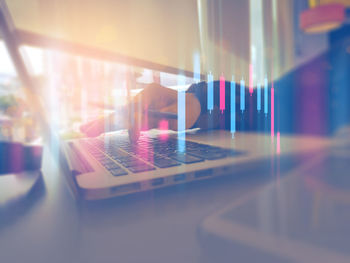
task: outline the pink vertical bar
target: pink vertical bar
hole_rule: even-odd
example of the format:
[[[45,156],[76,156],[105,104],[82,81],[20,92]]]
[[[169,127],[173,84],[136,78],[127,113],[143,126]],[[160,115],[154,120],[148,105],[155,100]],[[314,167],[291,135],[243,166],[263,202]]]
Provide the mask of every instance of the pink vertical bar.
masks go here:
[[[277,145],[276,150],[277,154],[280,154],[280,132],[277,132]]]
[[[146,139],[145,144],[145,150],[141,150],[141,148],[137,147],[137,149],[138,155],[142,158],[140,159],[145,159],[149,161],[147,162],[153,163],[154,158],[153,157],[153,152],[148,150],[149,149],[148,145],[149,143]],[[141,122],[141,130],[148,130],[148,116],[147,111],[148,105],[146,105],[145,108],[145,112],[146,112],[143,116],[143,120],[136,120]]]
[[[274,85],[272,81],[271,94],[271,139],[273,142],[274,134]]]
[[[166,141],[168,138],[168,133],[164,133],[169,129],[169,124],[167,120],[163,119],[159,121],[159,127],[158,127],[160,131],[162,131],[160,135],[160,139],[163,141]]]
[[[140,123],[141,123],[141,129],[142,131],[146,131],[150,128],[148,126],[149,122],[147,110],[148,109],[148,105],[145,105],[144,109],[141,109],[140,108],[140,105],[138,105],[139,108],[136,110],[140,110],[142,111],[144,110],[145,114],[142,114],[142,119],[140,119],[136,120]],[[138,115],[138,118],[141,118],[141,115]]]
[[[253,90],[253,65],[251,64],[249,64],[249,90],[250,96],[252,96]]]
[[[220,78],[220,108],[222,114],[225,109],[225,79],[223,73]]]

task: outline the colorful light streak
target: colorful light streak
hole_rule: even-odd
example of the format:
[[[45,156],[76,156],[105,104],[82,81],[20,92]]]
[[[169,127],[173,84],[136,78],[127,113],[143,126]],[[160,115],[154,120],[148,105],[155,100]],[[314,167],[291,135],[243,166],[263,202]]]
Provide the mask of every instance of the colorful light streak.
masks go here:
[[[232,78],[230,85],[231,83],[230,105],[231,109],[230,110],[230,129],[232,136],[232,138],[234,138],[234,134],[236,131],[236,114],[235,110],[236,104],[235,106],[236,94],[235,80],[233,75]]]
[[[185,91],[181,90],[179,90],[178,93],[178,130],[179,132],[183,132],[185,129],[185,114],[186,108],[185,95]]]
[[[277,132],[277,141],[276,150],[277,154],[280,154],[280,132]]]
[[[159,121],[158,129],[161,131],[160,138],[162,141],[166,141],[167,140],[169,136],[167,132],[167,131],[169,128],[169,122],[167,120],[163,119]]]
[[[193,76],[196,83],[198,83],[200,80],[200,56],[198,52],[195,52],[193,55]]]
[[[260,113],[261,109],[261,85],[259,82],[257,85],[257,111],[259,111]]]
[[[253,93],[253,66],[251,63],[249,66],[249,91],[251,97]]]
[[[208,75],[207,88],[207,106],[210,113],[213,109],[214,100],[213,95],[213,76],[210,72]]]
[[[178,124],[178,149],[181,153],[185,151],[185,144],[186,114],[186,107],[185,94],[186,96],[185,90],[179,88],[178,93]],[[186,82],[185,81],[185,76],[179,74],[178,79],[178,85],[180,86],[184,86]]]
[[[264,82],[264,112],[266,117],[267,117],[268,111],[268,81],[267,77],[265,77]]]
[[[242,78],[240,82],[240,109],[242,112],[242,114],[245,109],[245,82],[243,78]]]
[[[271,138],[273,141],[274,133],[274,90],[273,83],[272,81],[271,94]]]
[[[221,113],[223,113],[225,109],[225,79],[223,73],[220,77],[220,107]]]

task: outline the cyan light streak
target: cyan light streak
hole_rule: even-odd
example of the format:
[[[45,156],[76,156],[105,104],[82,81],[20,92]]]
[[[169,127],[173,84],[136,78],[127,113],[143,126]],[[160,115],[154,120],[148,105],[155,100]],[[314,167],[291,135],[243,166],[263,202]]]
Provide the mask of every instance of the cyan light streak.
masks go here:
[[[265,36],[270,34],[264,30],[268,29],[264,23],[264,1],[258,0],[249,0],[249,15],[248,13],[249,21],[250,50],[250,56],[249,79],[249,92],[252,96],[254,84],[255,86],[258,83],[262,83],[263,79],[266,74],[266,65],[265,60],[266,56],[265,51]]]
[[[236,94],[236,90],[234,76],[232,76],[231,86],[230,103],[230,108],[231,106],[230,113],[230,123],[231,121],[230,130],[232,135],[232,139],[234,136],[235,131],[236,133],[236,114],[235,110],[236,104],[235,106]]]
[[[178,93],[178,130],[179,132],[183,132],[185,129],[185,109],[186,105],[185,100],[185,91],[181,90],[179,90]]]
[[[267,117],[268,111],[268,81],[267,77],[265,77],[264,82],[264,112]]]
[[[210,72],[208,75],[207,88],[207,106],[210,113],[213,109],[214,105],[213,106],[214,102],[213,93],[214,93],[213,88],[213,76]]]
[[[260,113],[261,107],[261,85],[259,82],[257,85],[257,111],[259,111]]]
[[[186,107],[185,94],[186,96],[185,90],[179,88],[178,93],[178,124],[178,149],[181,153],[185,151],[185,132],[186,126],[185,128],[186,120]],[[179,74],[178,79],[178,84],[179,86],[183,86],[187,83],[186,82],[185,76]]]
[[[243,77],[240,82],[240,109],[242,112],[242,114],[245,109],[245,80],[244,82]]]

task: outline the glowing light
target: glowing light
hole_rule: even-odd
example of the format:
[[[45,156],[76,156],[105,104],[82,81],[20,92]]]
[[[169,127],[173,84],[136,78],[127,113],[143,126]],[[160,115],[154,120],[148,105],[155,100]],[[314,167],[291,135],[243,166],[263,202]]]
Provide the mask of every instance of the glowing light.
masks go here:
[[[181,132],[185,130],[185,114],[186,110],[185,95],[185,91],[181,89],[179,89],[178,92],[178,131]],[[182,76],[178,77],[181,79]],[[179,81],[181,81],[180,79]]]
[[[28,64],[28,68],[33,75],[40,75],[44,73],[44,57],[43,50],[39,48],[27,46],[21,46],[20,49],[21,52],[24,52],[28,59],[24,61]]]
[[[213,109],[214,100],[213,95],[213,76],[210,72],[208,75],[207,88],[207,106],[210,113]]]
[[[193,55],[193,69],[194,75],[193,75],[195,82],[199,82],[200,80],[200,56],[198,52],[195,52]]]
[[[2,40],[1,42],[0,40],[0,62],[1,60],[0,67],[0,72],[4,74],[15,75],[16,73],[15,68],[14,68],[12,63],[11,58],[10,58],[5,45]]]
[[[186,94],[184,89],[179,89],[178,92],[178,148],[180,152],[184,152],[185,148],[185,132],[186,126],[185,128],[186,122],[186,105],[185,96]],[[178,85],[180,86],[184,86],[186,82],[185,76],[179,74],[178,79]]]
[[[223,73],[220,78],[220,108],[222,114],[225,109],[225,79]]]
[[[253,66],[251,63],[249,66],[249,90],[250,96],[252,96],[253,90]]]
[[[268,113],[268,81],[267,77],[265,77],[264,82],[264,111],[266,117]]]
[[[253,88],[257,83],[262,83],[263,77],[266,73],[265,65],[266,67],[265,54],[265,36],[267,32],[265,32],[264,21],[264,14],[263,1],[259,0],[249,0],[249,19],[250,53],[249,76],[249,92],[251,96],[254,91]]]
[[[273,141],[274,133],[274,90],[273,83],[272,81],[271,94],[271,137]]]
[[[280,154],[280,132],[277,132],[277,143],[276,150],[277,154]]]
[[[261,85],[259,82],[257,85],[257,111],[259,111],[260,113],[261,107]]]
[[[167,131],[169,128],[169,124],[167,120],[163,119],[159,121],[159,127],[158,127],[161,132],[160,134],[160,138],[162,141],[166,141],[168,139],[168,135]]]
[[[234,135],[234,134],[236,130],[236,125],[235,121],[236,115],[235,108],[236,104],[235,106],[236,95],[235,97],[236,92],[235,87],[235,83],[234,76],[232,76],[231,87],[230,105],[231,105],[230,117],[231,121],[230,119],[231,124],[230,128],[232,136],[233,139]]]
[[[242,114],[245,109],[245,80],[244,82],[243,77],[240,82],[240,108],[242,112]]]

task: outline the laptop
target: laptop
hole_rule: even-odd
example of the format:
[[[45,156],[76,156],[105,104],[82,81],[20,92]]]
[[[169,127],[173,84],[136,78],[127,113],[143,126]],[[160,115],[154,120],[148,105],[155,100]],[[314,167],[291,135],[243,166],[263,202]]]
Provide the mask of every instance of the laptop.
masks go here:
[[[71,175],[75,177],[81,195],[86,199],[97,199],[137,192],[205,178],[229,172],[232,162],[240,159],[249,153],[238,149],[222,147],[216,144],[209,144],[204,142],[208,137],[203,140],[196,140],[195,134],[192,140],[184,140],[176,135],[165,136],[150,132],[144,132],[136,143],[131,143],[126,131],[122,131],[94,138],[88,138],[63,142],[64,153],[68,158]]]
[[[224,175],[235,176],[248,171],[258,163],[263,162],[263,167],[268,168],[264,173],[270,169],[266,164],[270,165],[269,161],[279,156],[274,149],[275,144],[271,143],[271,137],[265,134],[249,133],[236,133],[233,140],[230,132],[222,130],[214,131],[197,131],[186,135],[186,140],[176,134],[171,134],[166,136],[155,131],[144,132],[137,143],[133,144],[129,140],[127,131],[122,131],[106,134],[96,138],[89,138],[70,140],[62,143],[63,150],[69,164],[70,176],[74,178],[79,195],[88,200],[101,199],[154,189],[198,180],[202,180]],[[286,137],[282,137],[283,156],[297,153],[301,161],[303,155],[327,146],[330,142],[322,138],[308,137]]]

